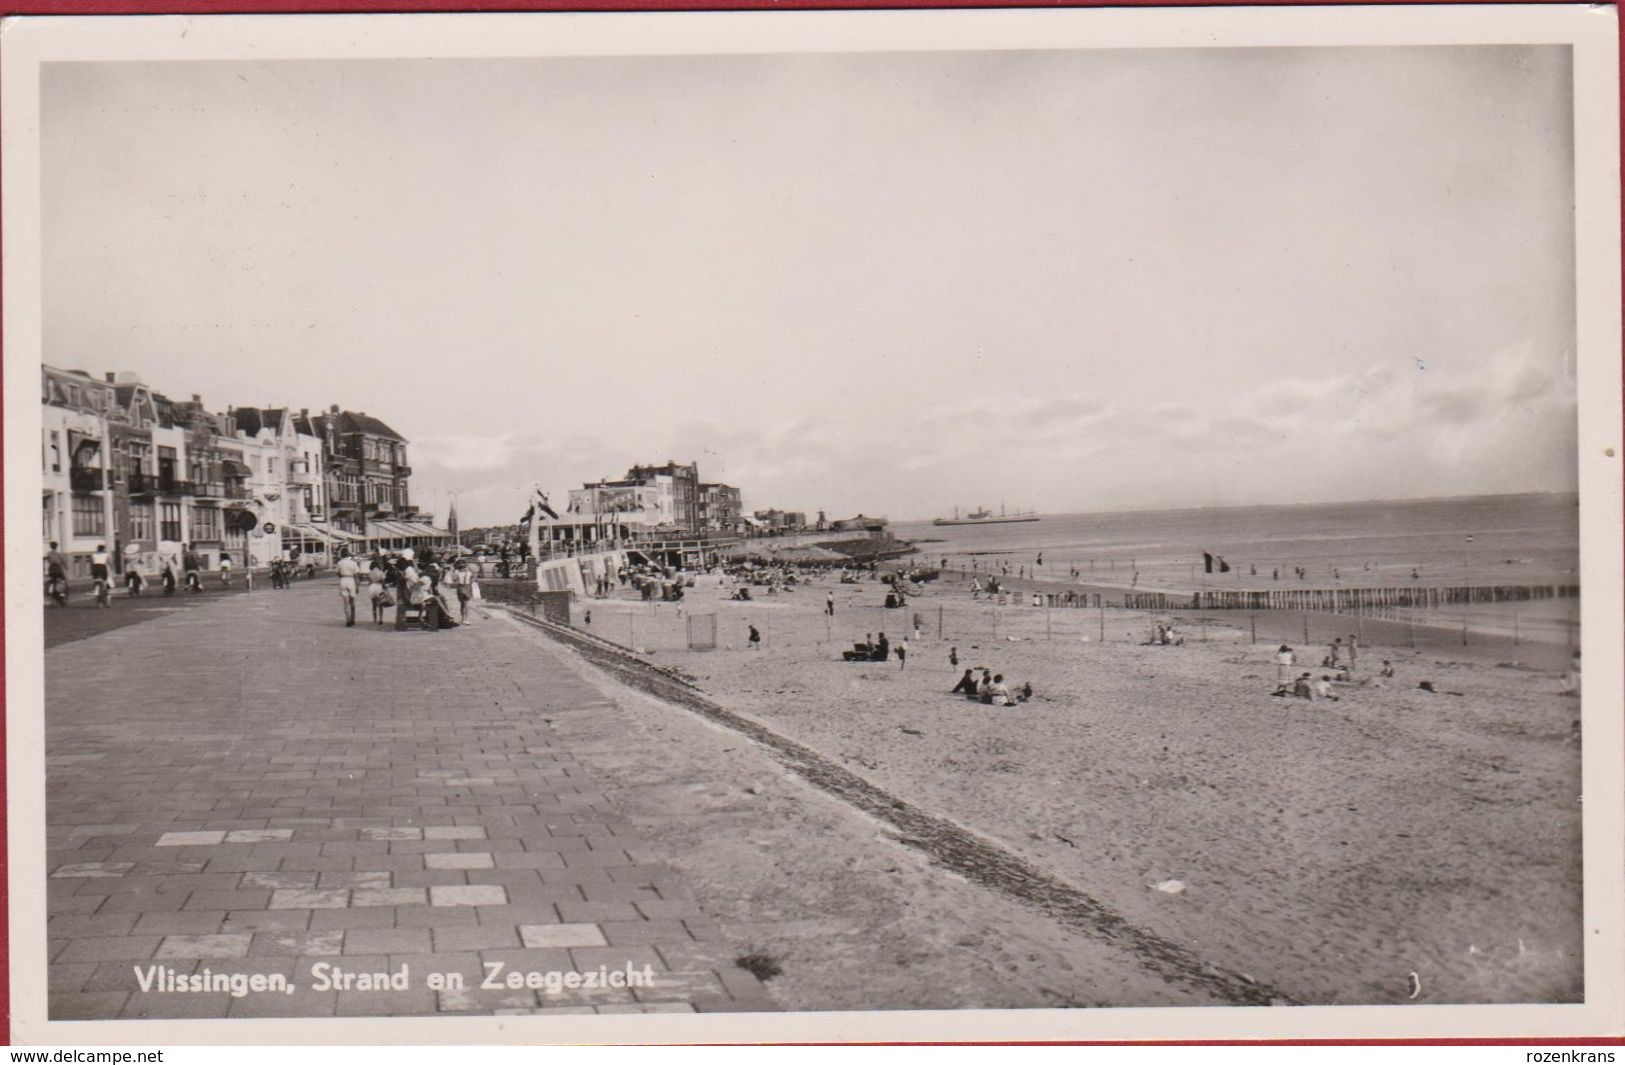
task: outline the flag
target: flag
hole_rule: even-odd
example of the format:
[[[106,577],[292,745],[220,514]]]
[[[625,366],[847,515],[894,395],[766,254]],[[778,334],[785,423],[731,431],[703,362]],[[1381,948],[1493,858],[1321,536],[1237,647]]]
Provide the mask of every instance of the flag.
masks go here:
[[[1221,557],[1218,557],[1218,562],[1221,574],[1230,572],[1231,568],[1227,562]]]
[[[1211,553],[1203,551],[1204,563],[1204,572],[1210,574],[1213,572],[1214,564],[1214,557]]]

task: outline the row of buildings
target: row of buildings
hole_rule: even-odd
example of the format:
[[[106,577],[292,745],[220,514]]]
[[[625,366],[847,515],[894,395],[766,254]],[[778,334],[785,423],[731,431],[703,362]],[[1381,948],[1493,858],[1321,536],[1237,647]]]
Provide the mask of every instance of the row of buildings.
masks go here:
[[[73,578],[88,577],[91,553],[105,545],[119,573],[131,565],[149,575],[190,548],[212,569],[228,554],[237,565],[307,557],[329,562],[343,546],[357,551],[450,544],[453,537],[410,503],[407,440],[378,418],[333,407],[313,415],[308,409],[237,407],[211,412],[196,393],[186,400],[171,399],[128,372],[96,377],[82,371],[42,366],[42,542],[59,544]]]

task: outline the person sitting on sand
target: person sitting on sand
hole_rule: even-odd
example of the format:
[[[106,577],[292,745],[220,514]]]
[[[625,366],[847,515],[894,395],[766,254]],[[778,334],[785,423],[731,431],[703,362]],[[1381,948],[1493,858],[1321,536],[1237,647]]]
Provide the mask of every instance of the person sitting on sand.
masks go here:
[[[967,668],[962,676],[950,693],[955,694],[976,695],[978,688],[974,675],[974,670]]]
[[[1314,692],[1317,698],[1328,699],[1334,701],[1338,701],[1340,697],[1334,693],[1331,684],[1331,677],[1323,674],[1319,681],[1315,682],[1313,686]]]
[[[1034,691],[1031,681],[1023,683],[1017,694],[1017,700],[1021,702],[1029,701],[1033,697]]]
[[[883,662],[888,660],[890,655],[890,643],[884,632],[880,632],[874,647],[873,660]]]
[[[990,688],[991,703],[1000,706],[1012,706],[1016,703],[1011,696],[1002,674],[997,674],[994,678]]]
[[[993,700],[992,695],[993,676],[990,670],[984,667],[978,686],[978,698],[984,704],[991,704]]]
[[[1293,696],[1313,701],[1316,697],[1311,681],[1311,673],[1302,673],[1295,682],[1293,688]]]

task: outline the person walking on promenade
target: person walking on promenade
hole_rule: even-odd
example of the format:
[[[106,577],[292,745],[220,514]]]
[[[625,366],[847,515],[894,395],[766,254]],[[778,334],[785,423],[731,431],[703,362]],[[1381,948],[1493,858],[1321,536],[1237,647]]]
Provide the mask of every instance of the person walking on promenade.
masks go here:
[[[748,624],[749,633],[748,638],[749,649],[754,651],[760,649],[760,634],[756,627],[752,624]]]
[[[170,597],[174,595],[177,587],[177,581],[172,559],[165,558],[160,576],[164,597]]]
[[[460,559],[455,562],[451,579],[455,591],[459,609],[459,623],[467,622],[468,605],[471,599],[472,575],[464,561]],[[606,588],[605,595],[609,594]]]
[[[385,569],[382,561],[376,554],[371,560],[368,570],[368,593],[374,624],[384,624],[384,591]]]
[[[65,607],[67,600],[67,577],[65,561],[59,550],[58,542],[51,541],[45,557],[48,594],[61,606]]]
[[[125,577],[128,591],[131,597],[139,597],[145,582],[136,564],[132,562],[127,566]]]
[[[220,571],[222,587],[229,587],[232,565],[232,561],[229,554],[222,552],[220,559]]]
[[[109,567],[109,558],[105,544],[98,544],[92,555],[91,572],[96,602],[98,606],[111,608],[111,589]]]
[[[337,568],[339,579],[339,592],[344,614],[346,627],[352,627],[355,623],[355,604],[357,593],[357,577],[359,566],[346,548],[341,555]]]
[[[183,565],[185,573],[186,588],[188,592],[201,593],[202,587],[199,575],[201,564],[198,554],[190,547],[183,547]]]

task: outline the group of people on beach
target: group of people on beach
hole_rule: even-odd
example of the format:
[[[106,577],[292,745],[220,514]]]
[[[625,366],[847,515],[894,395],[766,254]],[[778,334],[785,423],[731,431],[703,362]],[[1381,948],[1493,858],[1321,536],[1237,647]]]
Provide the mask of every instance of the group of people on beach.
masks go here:
[[[950,694],[962,694],[983,704],[1009,707],[1030,700],[1035,692],[1030,682],[1025,682],[1013,692],[1005,681],[1003,674],[995,674],[987,667],[966,668],[956,686],[950,690]],[[976,668],[982,669],[980,680],[975,676]]]
[[[1315,679],[1312,672],[1297,672],[1297,653],[1290,645],[1283,643],[1273,655],[1277,676],[1276,689],[1271,694],[1276,697],[1294,697],[1313,701],[1323,699],[1337,702],[1341,697],[1332,684],[1367,683],[1382,687],[1396,675],[1391,660],[1384,659],[1376,678],[1357,682],[1354,677],[1358,662],[1359,636],[1351,633],[1346,642],[1340,637],[1334,638],[1327,647],[1320,666],[1331,671]]]
[[[462,557],[448,564],[437,559],[432,549],[425,548],[419,553],[408,547],[400,551],[358,556],[343,548],[337,566],[339,591],[346,628],[356,624],[356,602],[360,595],[360,584],[364,576],[374,624],[384,625],[387,608],[396,608],[395,628],[404,629],[414,614],[422,628],[433,630],[453,628],[467,622],[469,604],[480,599],[478,579]]]

